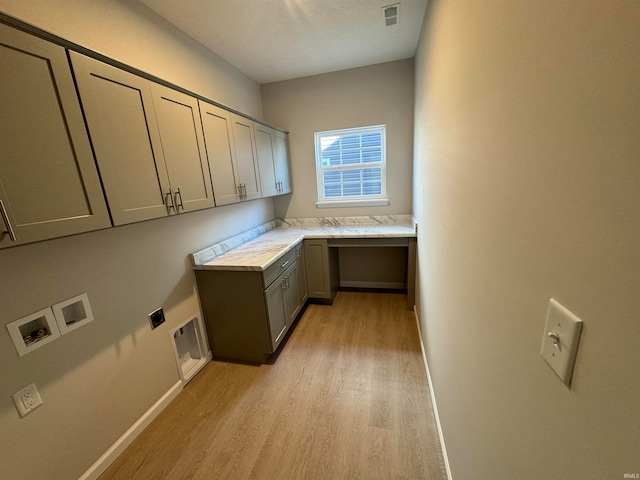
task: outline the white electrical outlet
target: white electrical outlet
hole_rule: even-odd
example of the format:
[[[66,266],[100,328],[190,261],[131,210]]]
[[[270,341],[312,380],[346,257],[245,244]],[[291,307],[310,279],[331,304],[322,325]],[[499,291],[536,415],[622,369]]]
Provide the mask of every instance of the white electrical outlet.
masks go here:
[[[28,414],[43,403],[35,383],[33,383],[12,395],[13,400],[21,418]]]

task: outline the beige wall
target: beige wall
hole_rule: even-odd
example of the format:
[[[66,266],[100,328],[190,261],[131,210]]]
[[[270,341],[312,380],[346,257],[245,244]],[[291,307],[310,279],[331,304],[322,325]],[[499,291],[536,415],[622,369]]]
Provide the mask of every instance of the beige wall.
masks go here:
[[[179,379],[168,331],[199,310],[194,279],[186,255],[273,218],[272,200],[260,200],[8,249],[0,251],[0,323],[5,324],[83,292],[87,291],[96,320],[19,359],[4,325],[0,334],[0,477],[8,479],[73,480],[94,463],[121,435]],[[42,27],[61,36],[254,115],[261,116],[261,99],[258,85],[134,2],[102,1],[35,1],[25,2],[0,0],[0,10]],[[21,420],[9,395],[35,381],[45,404]],[[146,314],[163,305],[168,322],[151,332]]]
[[[413,83],[414,67],[412,59],[261,85],[265,120],[290,130],[289,138],[293,187],[293,194],[279,197],[274,201],[277,217],[303,217],[404,214],[411,213],[411,192],[413,125]],[[387,190],[390,206],[380,207],[316,209],[317,196],[314,145],[314,132],[380,124],[387,124]]]
[[[420,225],[419,260],[421,323],[454,480],[561,479],[602,480],[640,472],[640,381],[640,291],[640,134],[640,2],[630,0],[517,2],[502,0],[434,1],[430,3],[416,60],[415,214]],[[539,355],[549,297],[557,299],[585,321],[571,390],[560,382]]]

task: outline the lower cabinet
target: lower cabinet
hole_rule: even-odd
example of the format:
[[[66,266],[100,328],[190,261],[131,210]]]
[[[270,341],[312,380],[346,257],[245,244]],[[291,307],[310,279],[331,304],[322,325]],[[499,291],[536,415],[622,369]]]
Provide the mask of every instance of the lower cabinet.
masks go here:
[[[305,255],[304,242],[300,242],[296,247],[296,256],[298,267],[297,271],[298,291],[298,302],[301,308],[304,306],[308,298],[308,292],[307,281],[306,268]]]
[[[338,249],[328,247],[328,243],[326,239],[310,239],[304,241],[304,258],[305,262],[308,291],[308,297],[322,303],[327,303],[332,304],[338,291],[340,279]]]
[[[295,319],[302,306],[299,304],[298,287],[298,263],[296,260],[283,274],[278,277],[265,292],[271,336],[272,347],[275,351],[282,338]]]
[[[212,270],[195,270],[199,295],[213,358],[250,363],[264,363],[272,353],[276,351],[304,305],[306,294],[302,295],[300,278],[305,276],[304,268],[299,260],[301,245],[282,256],[272,265],[264,271]]]

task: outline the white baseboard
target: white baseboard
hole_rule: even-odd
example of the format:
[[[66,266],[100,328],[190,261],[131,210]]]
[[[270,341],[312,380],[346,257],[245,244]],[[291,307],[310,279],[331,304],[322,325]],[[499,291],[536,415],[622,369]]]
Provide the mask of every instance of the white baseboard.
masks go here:
[[[448,480],[452,480],[452,476],[451,472],[444,438],[439,416],[435,394],[428,364],[422,336],[420,323],[416,307],[414,304],[414,314],[418,331],[422,355],[426,370],[430,393],[432,401],[435,419],[443,455],[443,459],[445,466]]]
[[[378,289],[396,289],[400,290],[406,288],[405,283],[401,282],[376,282],[354,281],[340,281],[340,287],[355,288]]]
[[[168,405],[180,392],[183,387],[182,381],[178,381],[125,432],[80,478],[77,480],[96,480],[117,458],[135,439]]]

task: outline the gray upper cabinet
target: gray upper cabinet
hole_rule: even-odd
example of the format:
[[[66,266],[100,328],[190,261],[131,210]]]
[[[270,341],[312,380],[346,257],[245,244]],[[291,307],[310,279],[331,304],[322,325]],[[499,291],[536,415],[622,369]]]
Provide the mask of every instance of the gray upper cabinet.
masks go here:
[[[0,248],[23,244],[107,227],[111,225],[95,164],[86,132],[64,48],[4,25],[0,24],[0,168]]]
[[[279,184],[279,194],[291,193],[292,189],[290,177],[290,163],[288,143],[288,134],[282,132],[277,130],[273,129],[272,142],[273,146],[276,180]]]
[[[237,114],[231,113],[233,135],[237,164],[238,180],[241,187],[241,198],[244,200],[256,199],[262,196],[261,192],[255,140],[254,133],[253,121]]]
[[[289,169],[289,163],[287,139],[287,135],[270,127],[254,122],[254,128],[260,176],[260,183],[263,197],[278,195],[291,192]]]
[[[151,82],[151,88],[163,152],[169,179],[170,186],[174,199],[174,206],[176,213],[186,212],[213,207],[214,203],[209,166],[207,160],[197,99],[185,94],[161,85]]]
[[[62,39],[47,40],[0,23],[0,160],[0,248],[131,223],[273,195],[290,191],[287,140],[281,131],[259,125],[251,119],[198,99],[195,95],[127,67],[120,67],[93,58],[93,54],[66,50]],[[263,163],[265,194],[262,193],[259,160]]]
[[[200,109],[208,158],[211,169],[216,205],[224,205],[240,201],[272,196],[290,192],[288,151],[286,134],[269,127],[200,100]]]
[[[214,206],[210,175],[206,156],[197,100],[189,96],[75,52],[70,53],[84,110],[114,224],[121,225]]]
[[[173,200],[156,120],[154,106],[149,82],[145,79],[75,52],[70,52],[72,62],[85,114],[114,224],[118,225],[167,216],[173,204]]]
[[[221,108],[199,100],[200,112],[204,134],[206,150],[211,172],[215,202],[218,206],[231,204],[241,201],[242,186],[239,178],[232,129],[231,113]]]
[[[278,186],[276,178],[274,155],[272,141],[272,129],[259,123],[254,122],[254,128],[258,161],[260,176],[260,184],[263,197],[278,195]]]

